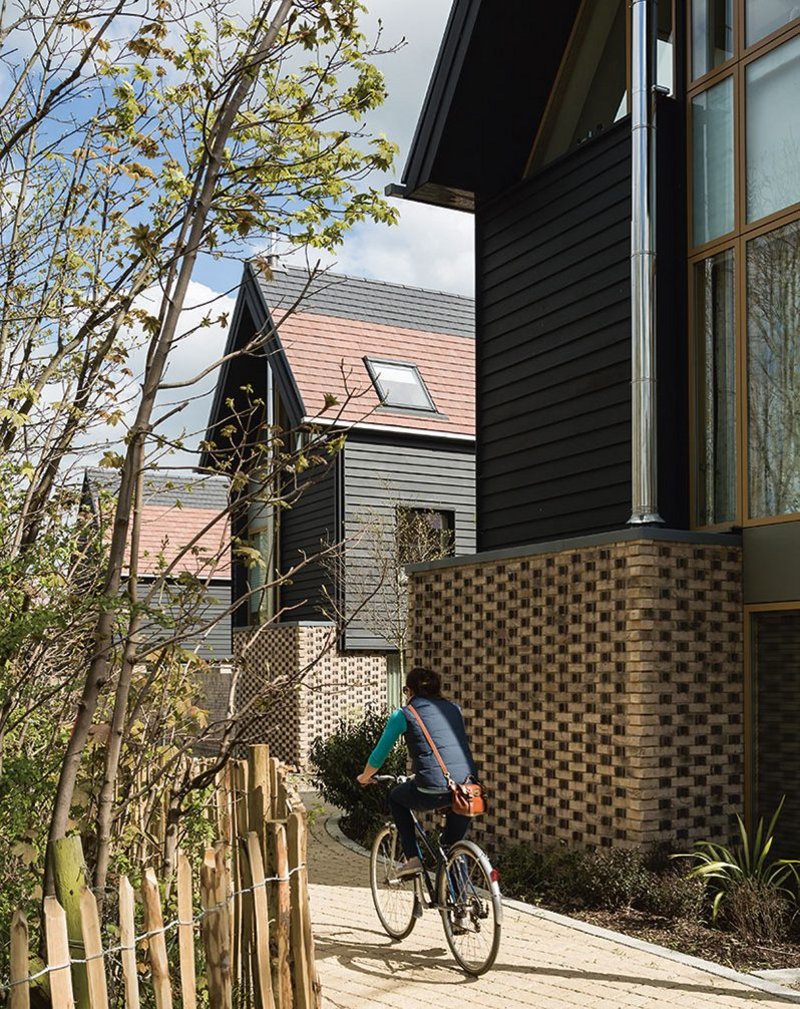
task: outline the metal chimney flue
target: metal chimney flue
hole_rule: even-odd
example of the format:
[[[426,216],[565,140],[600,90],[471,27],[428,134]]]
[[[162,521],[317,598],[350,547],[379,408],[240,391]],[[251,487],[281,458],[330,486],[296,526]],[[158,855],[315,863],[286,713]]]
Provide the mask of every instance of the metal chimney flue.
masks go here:
[[[661,524],[657,501],[656,348],[656,165],[655,78],[657,39],[657,0],[631,0],[632,81],[631,86],[632,148],[631,296],[632,300],[632,513],[628,524],[635,525]]]

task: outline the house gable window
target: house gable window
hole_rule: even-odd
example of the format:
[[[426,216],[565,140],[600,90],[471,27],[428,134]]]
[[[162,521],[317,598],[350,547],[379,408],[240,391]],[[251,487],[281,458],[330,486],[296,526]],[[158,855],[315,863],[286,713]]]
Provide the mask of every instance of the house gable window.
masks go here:
[[[605,131],[628,113],[628,4],[622,0],[586,0],[581,8],[537,135],[526,174],[532,174],[562,155],[566,154]],[[672,3],[659,3],[658,11],[657,83],[671,93],[673,89],[673,48]]]
[[[411,363],[376,359],[365,357],[364,361],[383,406],[395,408],[429,412],[437,412],[436,407],[431,397],[416,365]]]
[[[700,528],[720,528],[800,518],[800,424],[795,406],[800,398],[800,114],[796,97],[800,90],[800,4],[763,0],[734,4],[726,0],[692,0],[693,47],[688,97],[692,151],[691,165],[690,282],[693,307],[693,523]]]

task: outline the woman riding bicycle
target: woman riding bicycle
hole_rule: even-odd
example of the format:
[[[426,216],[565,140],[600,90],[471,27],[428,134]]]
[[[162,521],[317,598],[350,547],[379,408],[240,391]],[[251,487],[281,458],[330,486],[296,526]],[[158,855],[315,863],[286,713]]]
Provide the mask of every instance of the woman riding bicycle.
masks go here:
[[[425,811],[449,806],[451,798],[446,779],[420,724],[420,718],[439,752],[453,780],[459,783],[476,775],[476,767],[470,751],[461,710],[457,705],[441,697],[441,682],[438,673],[416,666],[407,675],[404,690],[407,704],[392,713],[381,737],[357,780],[362,785],[367,785],[386,759],[397,740],[403,734],[411,758],[414,776],[394,787],[389,795],[391,812],[396,825],[406,860],[398,872],[399,877],[412,876],[422,870],[411,811]],[[469,817],[457,815],[448,809],[446,825],[441,844],[446,848],[465,837],[470,823]]]

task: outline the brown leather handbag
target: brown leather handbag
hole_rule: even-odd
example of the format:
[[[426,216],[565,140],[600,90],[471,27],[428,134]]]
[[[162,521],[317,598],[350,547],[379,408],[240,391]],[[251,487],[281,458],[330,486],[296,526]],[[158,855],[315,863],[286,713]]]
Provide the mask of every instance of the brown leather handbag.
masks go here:
[[[416,719],[446,779],[448,788],[451,794],[451,810],[458,815],[469,817],[473,817],[484,814],[486,810],[486,796],[482,785],[468,779],[461,783],[456,783],[452,778],[440,754],[421,717],[414,707],[409,704],[408,708]]]

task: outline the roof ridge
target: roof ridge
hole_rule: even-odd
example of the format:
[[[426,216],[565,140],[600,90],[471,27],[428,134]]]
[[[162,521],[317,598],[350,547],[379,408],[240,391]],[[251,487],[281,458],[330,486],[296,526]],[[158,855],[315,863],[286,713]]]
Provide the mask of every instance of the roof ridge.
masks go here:
[[[327,270],[321,270],[316,273],[314,279],[326,278],[356,281],[372,285],[379,285],[419,293],[433,294],[461,300],[465,302],[475,304],[475,297],[459,293],[446,291],[442,289],[423,287],[391,281],[345,273],[331,272]],[[288,264],[280,263],[272,267],[274,272],[282,271],[288,273],[293,272],[299,274],[308,275],[311,271]],[[270,281],[263,278],[268,285]]]

